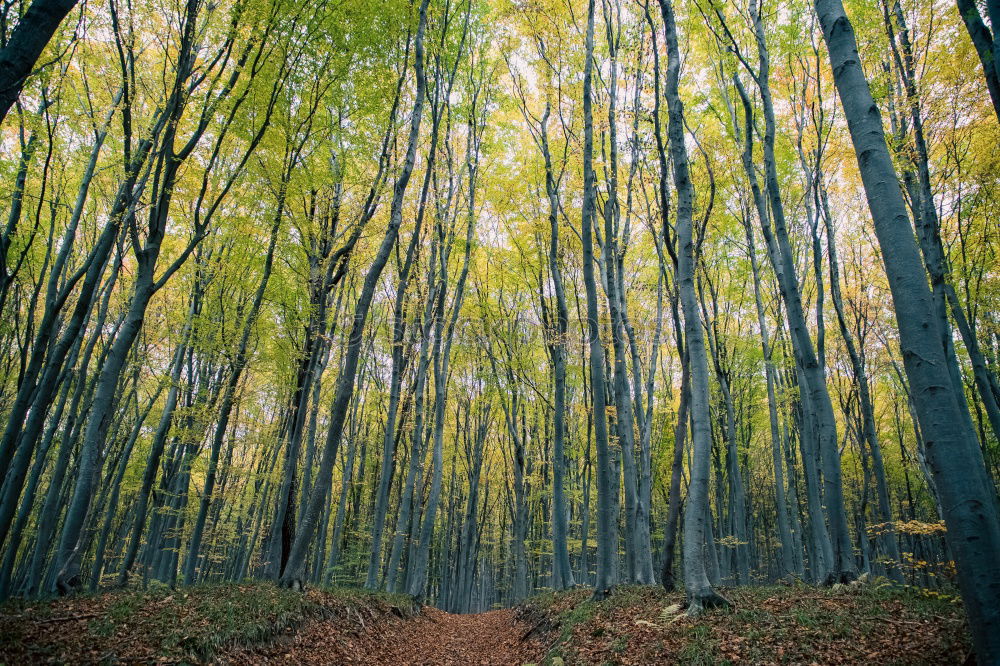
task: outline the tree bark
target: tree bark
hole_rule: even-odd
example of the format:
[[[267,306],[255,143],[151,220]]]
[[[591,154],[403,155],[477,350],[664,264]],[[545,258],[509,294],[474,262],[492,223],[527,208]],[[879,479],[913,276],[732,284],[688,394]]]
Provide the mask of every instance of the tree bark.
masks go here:
[[[76,5],[78,0],[33,0],[25,13],[15,25],[8,39],[0,50],[0,125],[16,101],[27,78],[32,74],[38,59],[63,20]]]
[[[612,550],[616,531],[616,523],[612,505],[613,481],[606,408],[605,355],[601,340],[594,263],[593,225],[596,212],[596,177],[593,166],[593,111],[592,88],[594,49],[595,0],[589,0],[586,34],[586,48],[583,81],[583,120],[584,124],[583,169],[584,186],[582,208],[583,276],[587,299],[588,341],[590,352],[590,371],[592,398],[591,409],[594,421],[594,432],[597,455],[598,516],[597,575],[594,594],[594,599],[602,599],[609,594],[616,578],[615,554]]]
[[[705,548],[714,549],[714,543],[708,541],[711,532],[708,495],[711,442],[709,402],[709,377],[703,330],[695,290],[694,277],[696,262],[692,220],[694,200],[694,190],[690,177],[688,156],[685,144],[683,107],[679,92],[680,55],[672,0],[659,0],[663,22],[668,61],[664,88],[668,111],[668,140],[673,168],[673,180],[677,195],[677,284],[684,316],[685,343],[690,372],[692,439],[693,452],[684,521],[684,577],[689,615],[694,616],[713,606],[728,605],[728,601],[715,591],[709,579]]]
[[[854,31],[840,0],[816,0],[815,5],[829,52],[835,80],[856,153],[897,316],[904,365],[909,381],[928,458],[942,501],[948,544],[955,558],[960,587],[978,660],[988,664],[1000,660],[1000,529],[995,500],[982,481],[985,471],[974,432],[969,432],[960,414],[960,396],[950,381],[938,322],[892,159],[884,135],[881,118],[860,63]]]

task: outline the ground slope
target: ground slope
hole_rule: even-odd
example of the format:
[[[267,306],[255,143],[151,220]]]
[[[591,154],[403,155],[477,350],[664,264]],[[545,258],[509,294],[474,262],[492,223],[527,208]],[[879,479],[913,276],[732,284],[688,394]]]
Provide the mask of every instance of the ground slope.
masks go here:
[[[963,664],[968,659],[969,641],[959,600],[950,595],[875,582],[860,585],[819,588],[804,585],[753,587],[722,590],[732,603],[732,608],[712,610],[697,618],[688,618],[681,609],[682,595],[650,587],[619,587],[609,599],[597,603],[589,601],[589,591],[583,590],[541,596],[531,601],[536,613],[544,616],[552,634],[544,663],[637,665],[665,663],[700,664]]]
[[[210,585],[175,590],[124,591],[43,602],[15,603],[0,607],[0,664],[45,663],[115,663],[340,664],[403,665],[640,664],[669,663],[700,664],[960,664],[968,657],[968,639],[959,603],[951,596],[875,583],[824,590],[806,586],[754,587],[726,591],[734,606],[691,620],[679,610],[681,596],[650,587],[619,587],[607,600],[592,602],[587,588],[539,595],[520,607],[471,615],[457,615],[426,607],[418,608],[408,598],[349,590],[309,590],[305,595],[260,584]]]
[[[123,590],[27,603],[16,601],[0,606],[0,664],[69,663],[202,663],[219,660],[223,655],[277,643],[323,622],[347,632],[363,632],[372,618],[406,618],[420,610],[407,597],[369,593],[359,590],[310,590],[304,594],[265,583],[210,584],[172,590],[161,586],[144,591]]]

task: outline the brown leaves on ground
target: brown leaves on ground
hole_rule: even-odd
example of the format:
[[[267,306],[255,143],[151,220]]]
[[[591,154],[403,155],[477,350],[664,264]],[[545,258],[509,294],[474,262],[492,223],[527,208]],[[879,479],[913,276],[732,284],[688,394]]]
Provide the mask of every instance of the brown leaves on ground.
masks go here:
[[[870,584],[829,589],[800,586],[737,588],[724,591],[734,606],[689,619],[677,606],[683,597],[651,587],[623,587],[601,602],[590,601],[590,590],[582,588],[539,596],[521,608],[460,616],[427,607],[418,611],[407,598],[348,590],[293,592],[265,584],[199,586],[182,590],[123,591],[43,602],[8,604],[0,609],[0,663],[194,663],[210,661],[240,665],[267,663],[302,664],[440,665],[605,664],[639,665],[665,663],[704,664],[852,664],[859,663],[936,664],[963,663],[969,646],[961,607],[951,598],[922,591]]]
[[[516,611],[508,609],[468,615],[457,615],[431,608],[423,608],[418,616],[407,618],[384,614],[368,617],[366,622],[344,622],[334,618],[311,622],[296,633],[260,649],[235,651],[223,656],[223,660],[233,664],[254,664],[264,662],[278,662],[296,664],[363,664],[373,666],[419,665],[434,666],[517,666],[538,661],[544,654],[544,645],[528,634],[533,626],[519,617]]]
[[[126,590],[36,602],[14,602],[0,607],[0,664],[69,663],[227,663],[247,665],[265,663],[302,664],[407,664],[516,666],[541,660],[546,646],[529,634],[535,625],[516,610],[499,610],[473,615],[456,615],[430,608],[419,611],[408,597],[369,593],[358,590],[310,590],[303,594],[264,583],[204,585],[173,591],[161,587],[147,591]]]
[[[960,606],[947,598],[934,597],[917,590],[865,585],[834,590],[803,586],[740,588],[724,590],[734,607],[710,611],[697,618],[689,618],[674,606],[683,600],[682,594],[667,594],[656,588],[621,587],[607,600],[595,603],[582,599],[579,592],[552,595],[545,603],[559,629],[548,657],[561,656],[567,664],[609,664],[638,665],[662,663],[708,664],[963,664],[970,645]]]
[[[324,617],[355,617],[362,613],[399,616],[411,611],[409,601],[357,591],[310,591],[306,595],[265,583],[201,585],[174,591],[161,587],[145,591],[125,590],[35,602],[12,602],[0,607],[0,664],[49,663],[197,663],[211,660],[222,651],[267,643],[291,632],[308,620]]]

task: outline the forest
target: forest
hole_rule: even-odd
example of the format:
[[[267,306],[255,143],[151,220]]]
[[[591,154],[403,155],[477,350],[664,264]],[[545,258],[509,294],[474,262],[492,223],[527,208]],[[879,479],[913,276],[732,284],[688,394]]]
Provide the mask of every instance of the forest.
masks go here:
[[[8,0],[0,11],[0,601],[21,603],[97,592],[269,581],[291,591],[337,587],[401,594],[444,612],[466,614],[514,607],[537,594],[587,587],[594,602],[636,585],[679,591],[688,618],[750,603],[749,586],[790,585],[821,591],[869,582],[955,598],[979,664],[1000,662],[1000,1],[982,0]]]

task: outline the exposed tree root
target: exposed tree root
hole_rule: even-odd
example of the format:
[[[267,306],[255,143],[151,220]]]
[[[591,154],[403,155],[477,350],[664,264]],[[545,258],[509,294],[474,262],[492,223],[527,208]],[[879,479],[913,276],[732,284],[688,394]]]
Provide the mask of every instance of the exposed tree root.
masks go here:
[[[687,608],[686,612],[689,617],[695,617],[710,609],[715,608],[728,607],[732,605],[730,601],[715,591],[712,587],[708,586],[699,590],[689,592],[686,600]]]
[[[852,583],[859,578],[856,571],[832,571],[822,580],[822,586],[827,587],[831,587],[836,584],[842,584],[847,585]]]

